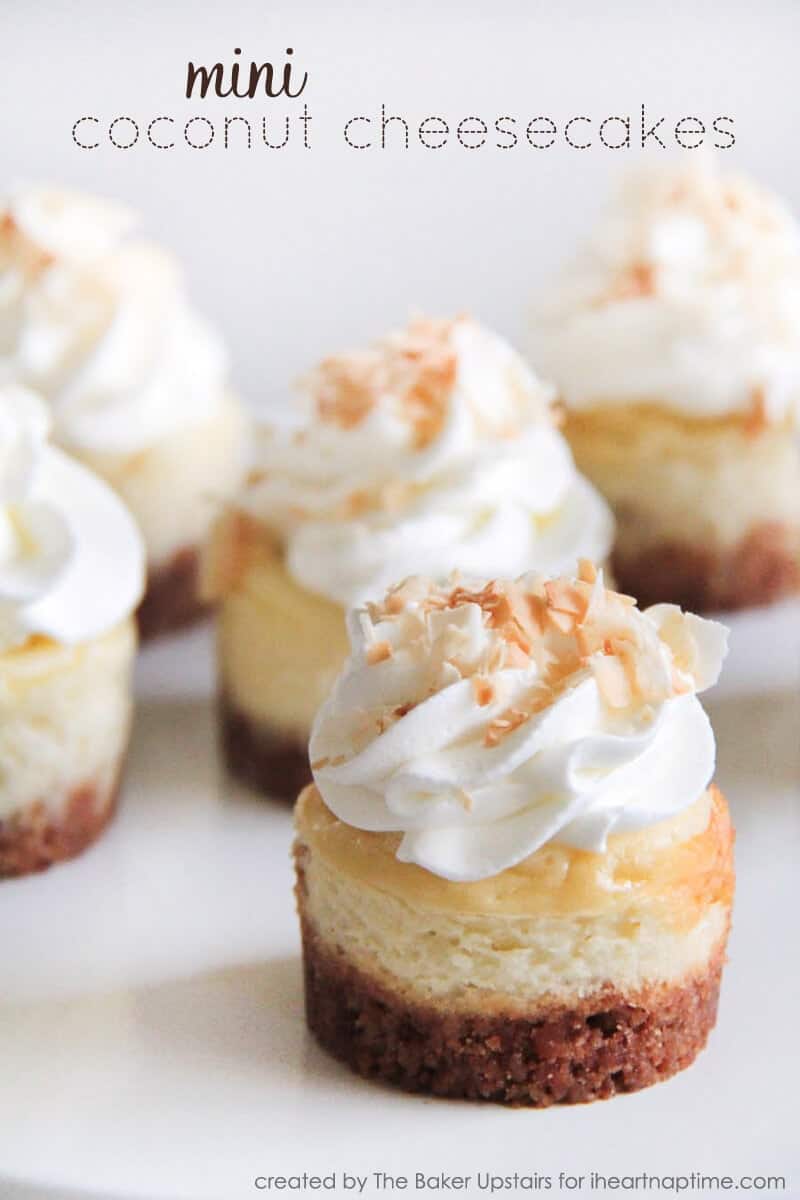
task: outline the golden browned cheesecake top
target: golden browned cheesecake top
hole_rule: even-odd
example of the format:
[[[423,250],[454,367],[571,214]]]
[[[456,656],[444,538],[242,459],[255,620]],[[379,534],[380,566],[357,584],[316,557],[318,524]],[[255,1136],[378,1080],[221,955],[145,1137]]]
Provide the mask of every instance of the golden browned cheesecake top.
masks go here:
[[[296,810],[297,840],[351,879],[390,894],[415,907],[443,912],[480,913],[515,917],[547,915],[600,914],[619,909],[622,914],[632,901],[640,906],[646,898],[670,912],[677,926],[691,928],[705,909],[714,902],[730,903],[733,892],[733,831],[725,799],[714,785],[692,806],[669,820],[642,830],[611,836],[604,855],[552,842],[518,864],[490,878],[474,882],[452,882],[396,857],[400,834],[360,831],[334,817],[312,784],[300,795]]]

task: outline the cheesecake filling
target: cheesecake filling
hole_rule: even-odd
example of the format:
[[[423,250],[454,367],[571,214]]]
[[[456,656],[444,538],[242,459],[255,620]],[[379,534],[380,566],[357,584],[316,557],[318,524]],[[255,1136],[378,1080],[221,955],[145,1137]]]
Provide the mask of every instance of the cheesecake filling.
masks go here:
[[[239,583],[228,594],[218,610],[216,628],[221,691],[233,708],[252,723],[255,734],[261,726],[272,739],[277,735],[293,741],[305,753],[314,717],[329,693],[347,657],[348,649],[344,611],[341,606],[305,590],[294,581],[276,550],[255,527],[246,569]]]
[[[606,857],[562,846],[540,851],[529,860],[531,871],[512,869],[494,879],[470,884],[447,883],[416,866],[396,863],[390,834],[357,834],[329,815],[312,787],[304,795],[297,816],[302,915],[319,944],[410,1005],[435,1006],[463,1012],[531,1011],[553,1005],[570,1005],[602,993],[610,985],[632,997],[655,985],[680,984],[704,970],[727,936],[733,882],[730,821],[721,795],[707,792],[690,809],[665,823],[673,828],[654,837],[651,830],[611,837]]]
[[[577,464],[604,494],[614,510],[617,522],[616,551],[631,554],[647,551],[660,542],[724,550],[735,548],[755,527],[770,524],[785,528],[800,550],[800,449],[788,424],[754,426],[739,419],[689,421],[662,410],[638,404],[629,408],[600,408],[569,414],[566,430]]]
[[[137,640],[132,621],[128,619],[94,640],[74,646],[60,645],[40,637],[0,657],[0,824],[12,817],[23,818],[34,807],[39,821],[43,816],[57,824],[77,790],[92,787],[101,799],[116,786],[130,731],[132,708],[130,679]]]

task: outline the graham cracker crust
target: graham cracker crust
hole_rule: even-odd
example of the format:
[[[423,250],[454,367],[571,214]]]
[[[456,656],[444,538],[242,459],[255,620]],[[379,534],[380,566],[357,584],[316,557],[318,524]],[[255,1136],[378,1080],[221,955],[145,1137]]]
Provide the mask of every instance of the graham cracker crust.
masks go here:
[[[705,1045],[716,1018],[724,949],[721,945],[702,972],[678,985],[655,985],[634,997],[607,989],[571,1007],[550,1005],[534,1012],[499,1015],[448,1013],[445,1008],[410,1005],[321,944],[309,921],[302,920],[306,1016],[308,1027],[325,1050],[367,1079],[388,1083],[410,1092],[531,1107],[584,1103],[646,1088],[689,1066]]]
[[[34,802],[8,819],[0,821],[0,879],[20,876],[45,870],[54,864],[77,856],[98,838],[115,813],[119,792],[119,776],[109,786],[102,788],[96,782],[87,782],[73,789],[64,808],[57,814],[52,813],[42,801]]]
[[[226,767],[233,776],[260,793],[293,804],[299,794],[312,780],[307,746],[254,721],[239,710],[224,692],[219,695],[218,705],[222,751]]]
[[[673,602],[686,609],[702,612],[732,610],[765,605],[800,592],[800,533],[779,522],[770,522],[757,525],[732,549],[726,551],[674,541],[661,543],[635,555],[627,555],[616,550],[612,557],[613,572],[619,589],[636,597],[641,607],[660,602]]]
[[[195,547],[185,547],[175,553],[168,562],[149,572],[145,595],[136,613],[140,637],[143,641],[190,626],[205,617],[211,610],[211,606],[199,597],[200,550]]]

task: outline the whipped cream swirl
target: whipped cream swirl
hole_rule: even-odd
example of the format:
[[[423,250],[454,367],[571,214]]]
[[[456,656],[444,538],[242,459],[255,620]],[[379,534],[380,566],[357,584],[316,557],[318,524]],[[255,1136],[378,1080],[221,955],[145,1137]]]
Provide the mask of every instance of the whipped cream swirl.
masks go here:
[[[0,208],[0,382],[15,382],[37,389],[52,405],[55,439],[76,451],[129,454],[141,451],[169,434],[207,419],[226,394],[227,357],[216,334],[189,308],[178,266],[163,250],[130,235],[137,224],[132,213],[115,203],[51,188],[18,189]]]
[[[23,643],[33,634],[45,635],[60,643],[76,644],[101,635],[132,613],[142,594],[144,582],[144,552],[139,532],[120,499],[92,473],[46,442],[50,421],[47,407],[37,395],[15,385],[0,386],[0,653]]]
[[[453,881],[474,881],[494,875],[520,862],[550,840],[602,853],[609,833],[632,830],[660,822],[694,803],[709,785],[715,765],[715,737],[695,693],[715,683],[728,645],[725,627],[664,604],[640,612],[629,598],[606,590],[601,573],[584,561],[578,579],[547,579],[531,574],[514,583],[439,587],[417,577],[389,592],[383,605],[370,604],[349,613],[350,659],[315,722],[309,746],[314,779],[325,803],[341,821],[367,831],[402,831],[397,857]]]
[[[347,606],[379,593],[411,572],[445,577],[451,570],[516,575],[535,567],[554,571],[573,569],[580,555],[604,559],[612,541],[612,520],[603,499],[578,474],[565,441],[554,426],[551,412],[552,390],[541,383],[506,342],[469,319],[420,320],[365,351],[328,359],[305,382],[302,427],[291,432],[268,429],[262,433],[255,457],[259,467],[243,503],[286,544],[288,570],[306,588]]]
[[[533,346],[539,363],[555,380],[567,406],[577,409],[630,403],[659,405],[698,419],[750,414],[771,423],[800,423],[800,230],[787,208],[747,179],[719,172],[709,160],[687,166],[644,169],[629,176],[617,201],[586,246],[537,310]]]

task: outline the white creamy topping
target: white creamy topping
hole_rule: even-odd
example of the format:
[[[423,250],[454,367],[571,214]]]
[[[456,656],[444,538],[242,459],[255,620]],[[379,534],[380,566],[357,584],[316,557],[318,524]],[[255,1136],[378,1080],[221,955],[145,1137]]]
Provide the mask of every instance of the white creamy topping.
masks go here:
[[[538,363],[554,378],[567,405],[578,410],[611,404],[652,403],[698,418],[748,414],[771,422],[800,421],[800,232],[790,213],[774,198],[746,179],[720,173],[708,161],[686,166],[650,169],[631,174],[604,222],[537,311],[534,345]]]
[[[142,240],[127,237],[137,224],[131,212],[113,203],[56,189],[33,188],[16,191],[0,209],[0,382],[15,382],[36,388],[52,405],[55,439],[76,450],[125,454],[137,453],[173,432],[206,420],[225,392],[227,368],[226,356],[217,335],[189,308],[180,272],[170,255]]]
[[[554,571],[573,569],[580,555],[605,559],[612,541],[612,521],[605,503],[577,473],[567,445],[551,422],[552,390],[541,383],[506,342],[467,318],[451,321],[419,321],[368,350],[328,360],[307,380],[303,426],[293,433],[265,430],[255,458],[260,467],[243,503],[286,543],[288,571],[306,588],[346,605],[380,594],[391,583],[415,571],[443,578],[456,567],[467,572],[516,575],[534,567]]]
[[[46,442],[50,417],[44,402],[28,390],[10,385],[0,386],[0,653],[25,642],[31,634],[45,635],[61,643],[76,644],[104,634],[131,613],[141,597],[144,581],[144,554],[140,536],[127,510],[113,492],[90,472]]]
[[[582,563],[580,580],[547,580],[530,574],[517,582],[445,589],[414,578],[388,594],[384,604],[355,609],[349,616],[351,656],[315,723],[309,747],[314,778],[325,803],[340,820],[366,831],[402,831],[398,857],[453,881],[472,881],[492,876],[528,857],[550,839],[602,853],[608,835],[660,822],[696,802],[711,780],[716,760],[713,732],[695,693],[716,683],[728,641],[724,627],[663,604],[641,613],[628,598],[606,590],[591,564]]]

